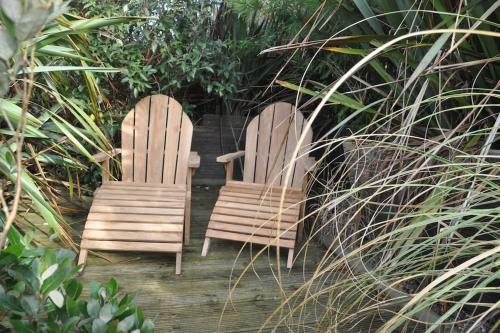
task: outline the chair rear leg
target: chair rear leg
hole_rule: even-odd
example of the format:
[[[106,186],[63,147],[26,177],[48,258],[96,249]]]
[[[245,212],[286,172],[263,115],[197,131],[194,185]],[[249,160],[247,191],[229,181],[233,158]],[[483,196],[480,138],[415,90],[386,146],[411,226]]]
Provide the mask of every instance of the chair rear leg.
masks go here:
[[[210,245],[210,241],[212,240],[208,237],[206,237],[204,241],[203,248],[202,247],[202,252],[201,256],[205,257],[207,255]]]
[[[290,269],[292,268],[293,262],[294,249],[289,249],[287,263],[287,268]]]
[[[298,225],[297,232],[297,243],[299,244],[301,243],[303,239],[304,227],[304,221],[300,221]]]
[[[182,252],[177,252],[176,255],[176,275],[182,274],[181,273],[181,266],[182,256]]]
[[[305,201],[303,201],[300,205],[300,210],[299,221],[297,231],[297,243],[301,243],[303,239],[304,230],[304,226],[305,220],[304,222],[305,214],[305,207],[306,209]]]
[[[190,241],[190,232],[191,226],[190,228],[191,220],[191,191],[189,191],[186,198],[185,210],[185,214],[184,219],[185,217],[184,230],[184,243],[185,245],[189,245]]]
[[[88,250],[86,249],[81,248],[80,251],[78,261],[78,265],[82,265],[79,271],[80,274],[83,273],[83,272],[85,265],[88,253]]]

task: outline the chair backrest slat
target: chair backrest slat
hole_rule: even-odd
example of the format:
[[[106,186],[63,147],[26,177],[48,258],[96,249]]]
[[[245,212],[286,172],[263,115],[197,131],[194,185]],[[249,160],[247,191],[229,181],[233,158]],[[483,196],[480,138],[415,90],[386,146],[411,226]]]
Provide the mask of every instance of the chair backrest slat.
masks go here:
[[[135,119],[134,130],[134,153],[133,157],[134,173],[134,182],[145,182],[146,180],[147,155],[149,123],[150,107],[150,98],[142,99],[134,108]]]
[[[245,148],[244,172],[243,179],[246,182],[254,182],[255,170],[255,163],[256,161],[257,149],[258,129],[260,116],[257,116],[251,121],[247,127],[246,133]]]
[[[259,126],[257,140],[257,149],[256,156],[255,169],[254,182],[259,183],[266,183],[267,166],[268,164],[270,145],[271,141],[271,137],[273,122],[274,110],[274,106],[273,109],[268,112],[264,112],[259,115]]]
[[[312,130],[309,130],[306,134],[303,142],[299,150],[298,155],[299,159],[292,167],[294,167],[293,173],[291,178],[290,178],[287,186],[295,188],[301,188],[303,183],[304,177],[306,173],[306,166],[304,162],[305,158],[309,155],[309,151],[312,140]],[[288,142],[293,143],[286,149],[289,149],[291,155],[295,149],[298,141],[303,132],[303,127],[305,123],[305,120],[303,116],[297,117],[297,121],[292,124],[291,129],[289,133]]]
[[[291,104],[283,103],[278,103],[274,105],[273,129],[271,133],[271,138],[270,147],[267,170],[267,178],[269,183],[276,183],[281,184],[281,178],[284,177],[283,172],[285,164],[285,154],[288,142],[288,134],[290,129],[293,112],[293,107]]]
[[[302,133],[304,122],[304,118],[301,112],[296,110],[295,106],[288,103],[280,102],[268,106],[260,114],[251,121],[247,128],[245,154],[244,182],[268,184],[274,186],[284,186],[301,189],[305,172],[304,159],[307,155],[307,150],[312,140],[312,132],[308,131],[299,153],[300,158],[291,165],[292,154]],[[291,177],[285,185],[285,176],[289,166],[293,168]]]
[[[189,153],[191,146],[193,127],[189,117],[183,113],[181,105],[173,98],[163,95],[156,95],[142,98],[127,115],[122,124],[122,160],[123,180],[141,183],[172,184],[186,184]]]
[[[179,112],[169,112],[166,126],[167,126],[166,138],[165,142],[164,151],[165,160],[163,166],[163,179],[165,179],[167,183],[173,183],[175,178],[175,173],[177,165],[177,159],[178,145],[181,127],[182,118],[182,114]]]
[[[178,146],[178,152],[177,165],[175,177],[175,184],[185,183],[186,181],[188,169],[187,162],[189,158],[191,147],[191,143],[193,132],[193,126],[191,122],[186,115],[182,120]],[[180,161],[186,161],[186,164],[184,164]],[[183,164],[186,167],[182,167]]]
[[[151,103],[150,108],[149,134],[148,137],[149,142],[148,147],[148,157],[157,156],[163,156],[164,152],[166,132],[167,117],[170,112],[164,112],[163,108],[166,106],[161,103]],[[150,158],[147,165],[147,177],[149,182],[154,183],[162,183],[162,173],[164,162],[162,158]],[[167,97],[169,102],[170,97]],[[169,105],[168,101],[166,105]]]
[[[122,123],[121,131],[122,141],[122,151],[121,155],[122,159],[122,181],[132,182],[134,173],[134,140],[135,132],[134,128],[135,120],[134,112],[132,111],[127,114]]]

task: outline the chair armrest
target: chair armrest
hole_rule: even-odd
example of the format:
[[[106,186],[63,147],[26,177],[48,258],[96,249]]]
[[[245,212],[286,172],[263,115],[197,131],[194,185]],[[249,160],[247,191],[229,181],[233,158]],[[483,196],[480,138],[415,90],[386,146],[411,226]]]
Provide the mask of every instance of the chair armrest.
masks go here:
[[[108,159],[113,157],[122,152],[120,148],[117,148],[110,151],[104,152],[100,152],[93,155],[91,156],[98,162],[103,162]]]
[[[239,158],[245,155],[245,151],[238,151],[236,152],[230,153],[220,156],[216,158],[216,162],[223,163],[227,163],[234,160],[234,159]]]
[[[304,161],[305,167],[307,173],[312,172],[314,168],[315,167],[317,162],[314,157],[313,157],[307,156]]]
[[[216,158],[216,162],[225,164],[226,176],[226,182],[231,181],[233,177],[233,165],[234,160],[241,157],[245,155],[245,151],[238,151],[236,152],[230,153],[220,156]]]
[[[194,169],[199,168],[200,164],[200,157],[198,153],[193,151],[191,151],[189,156],[188,163],[188,167]]]

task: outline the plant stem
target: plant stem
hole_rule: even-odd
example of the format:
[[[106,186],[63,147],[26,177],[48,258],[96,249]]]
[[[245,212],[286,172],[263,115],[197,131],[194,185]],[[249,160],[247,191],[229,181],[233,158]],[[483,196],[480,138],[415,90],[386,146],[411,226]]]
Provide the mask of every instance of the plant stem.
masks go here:
[[[8,207],[3,207],[8,213],[6,218],[6,222],[2,231],[0,234],[0,249],[3,249],[6,243],[9,229],[11,228],[16,217],[19,205],[22,188],[22,149],[24,142],[24,133],[26,122],[26,116],[29,103],[31,98],[34,76],[35,58],[34,56],[35,48],[31,48],[30,63],[29,80],[24,82],[22,108],[22,112],[18,126],[14,135],[16,144],[16,164],[17,172],[16,176],[15,193],[13,201],[12,208],[9,213]],[[28,63],[27,55],[27,51],[25,50],[23,55],[24,63]]]

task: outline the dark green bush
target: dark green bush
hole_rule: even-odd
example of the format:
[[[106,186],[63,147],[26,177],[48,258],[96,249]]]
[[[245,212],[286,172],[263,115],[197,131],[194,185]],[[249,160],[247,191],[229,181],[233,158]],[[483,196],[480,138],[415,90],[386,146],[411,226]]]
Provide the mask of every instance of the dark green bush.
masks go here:
[[[122,1],[102,1],[86,0],[75,6],[85,17],[90,17],[121,13],[126,15],[148,17],[148,19],[138,24],[109,27],[108,32],[90,38],[89,48],[94,55],[112,66],[124,68],[124,73],[111,75],[110,92],[134,98],[151,91],[170,93],[194,87],[208,94],[220,97],[232,94],[236,91],[238,59],[232,55],[233,51],[231,41],[214,36],[214,15],[217,11],[218,6],[216,2],[208,0],[200,0],[190,4],[181,0],[151,1],[145,3]]]

